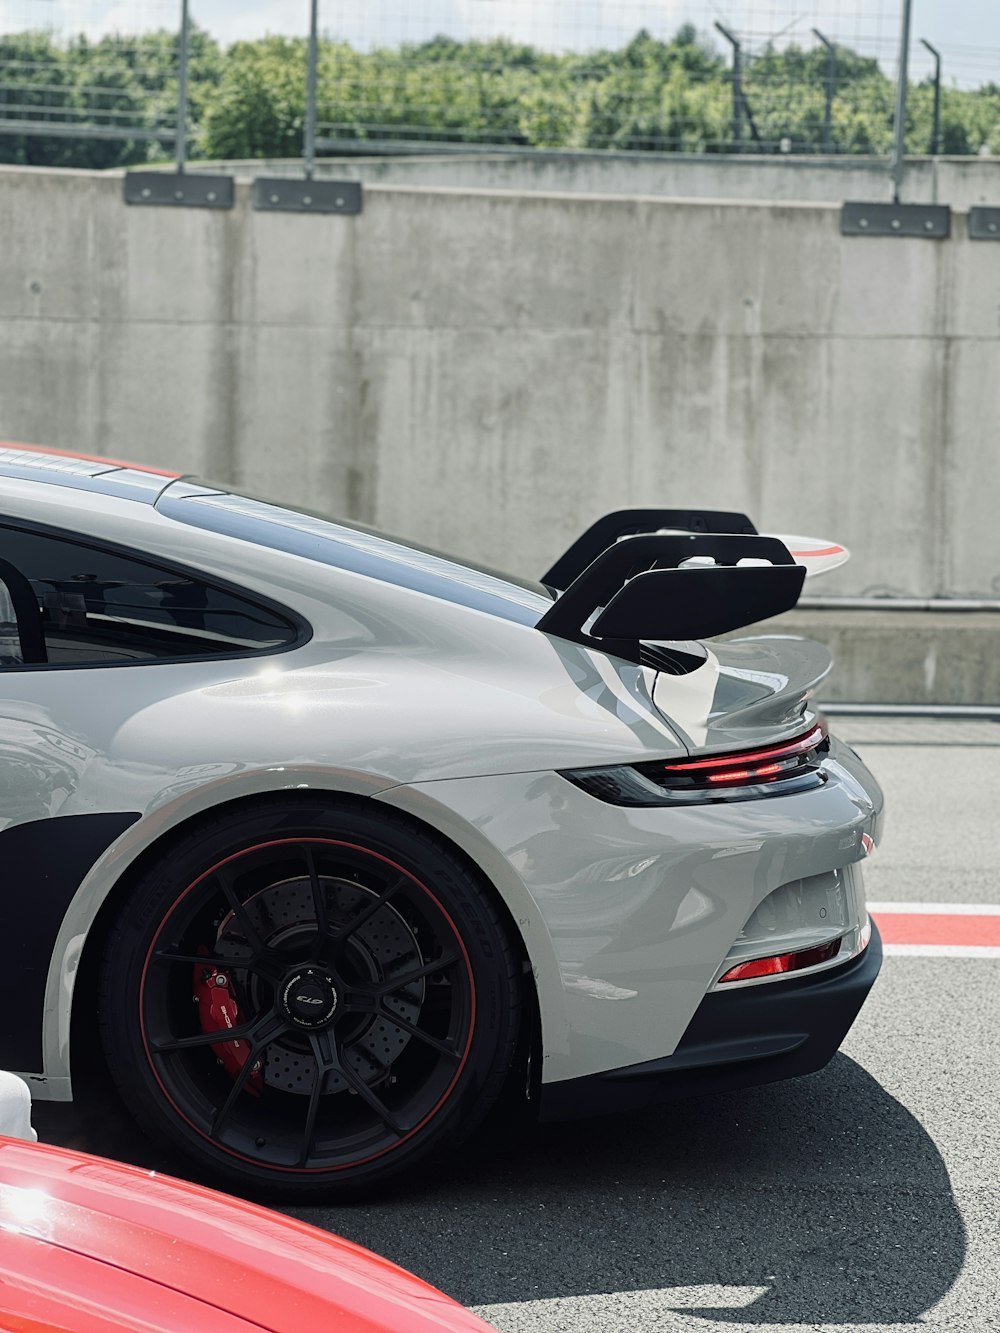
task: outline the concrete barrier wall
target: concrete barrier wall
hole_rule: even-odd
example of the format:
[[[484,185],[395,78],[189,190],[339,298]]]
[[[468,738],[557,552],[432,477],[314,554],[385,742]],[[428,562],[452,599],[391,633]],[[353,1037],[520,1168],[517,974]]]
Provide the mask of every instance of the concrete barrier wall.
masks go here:
[[[532,150],[528,151],[431,153],[367,158],[321,158],[316,169],[320,177],[356,179],[375,184],[665,196],[687,198],[815,202],[889,201],[892,189],[886,160],[856,157],[803,158],[778,156],[650,154]],[[940,202],[964,209],[974,205],[1000,206],[1000,157],[908,158],[902,198],[910,202]],[[220,169],[247,176],[302,175],[302,159],[250,160],[195,165],[199,169]]]
[[[823,592],[988,595],[1000,593],[996,425],[1000,403],[1000,245],[969,242],[960,217],[951,242],[840,237],[837,207],[372,187],[357,219],[254,213],[242,184],[232,212],[125,207],[114,175],[0,170],[0,436],[128,457],[188,470],[380,526],[536,576],[581,528],[609,508],[660,503],[746,508],[766,529],[836,537],[854,548],[854,562],[821,584]]]

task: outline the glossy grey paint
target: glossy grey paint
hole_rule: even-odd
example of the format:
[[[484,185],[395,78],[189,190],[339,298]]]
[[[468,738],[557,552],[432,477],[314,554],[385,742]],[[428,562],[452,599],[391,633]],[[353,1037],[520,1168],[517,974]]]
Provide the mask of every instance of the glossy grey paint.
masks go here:
[[[809,970],[815,972],[841,966],[864,949],[870,936],[860,862],[785,882],[767,897],[750,916],[718,970],[712,989],[728,990],[782,984],[787,978],[782,974],[741,980],[722,980],[734,966],[753,960],[813,948],[816,944],[838,943],[838,952],[827,962],[813,965]]]
[[[844,747],[835,742],[826,767],[830,778],[824,786],[771,800],[668,808],[614,807],[596,799],[552,772],[430,783],[383,793],[380,799],[410,810],[460,841],[462,827],[469,828],[499,851],[510,873],[526,886],[549,934],[562,988],[565,1018],[559,1029],[546,1032],[543,1077],[546,1081],[581,1076],[671,1054],[746,921],[769,893],[789,881],[850,865],[863,859],[862,832],[877,838],[883,798],[877,785],[844,763]]]
[[[7,670],[0,679],[0,823],[94,811],[138,810],[142,818],[97,862],[71,903],[53,955],[46,994],[44,1096],[69,1097],[69,1027],[74,983],[87,931],[118,878],[149,845],[196,813],[257,792],[316,790],[362,794],[406,810],[463,846],[502,895],[521,934],[538,984],[547,1079],[572,1077],[670,1053],[722,959],[761,897],[780,883],[860,859],[860,830],[873,828],[880,795],[863,772],[843,772],[819,791],[743,806],[624,811],[596,802],[552,770],[680,756],[713,726],[720,746],[727,726],[710,718],[720,673],[716,655],[690,677],[659,677],[647,670],[543,635],[531,628],[352,573],[173,522],[143,503],[11,478],[2,483],[0,517],[27,519],[186,564],[292,608],[313,627],[308,644],[270,657],[105,667]],[[772,737],[780,726],[759,707],[749,724]],[[794,683],[779,706],[791,712]]]
[[[689,678],[677,678],[661,673],[654,684],[653,699],[660,712],[669,720],[686,746],[708,753],[723,753],[765,745],[800,735],[818,720],[812,701],[815,691],[832,668],[832,657],[824,646],[806,639],[773,635],[748,637],[711,644],[708,662]]]

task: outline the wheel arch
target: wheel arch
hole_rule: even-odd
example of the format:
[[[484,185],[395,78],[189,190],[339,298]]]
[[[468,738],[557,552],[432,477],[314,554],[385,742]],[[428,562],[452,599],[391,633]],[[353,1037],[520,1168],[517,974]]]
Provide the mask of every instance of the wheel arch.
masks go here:
[[[124,902],[151,864],[169,852],[170,848],[222,814],[239,811],[277,798],[305,802],[324,800],[341,807],[373,809],[377,796],[330,786],[314,786],[252,791],[203,805],[141,841],[123,866],[120,839],[90,872],[70,906],[51,961],[43,1023],[44,1077],[35,1083],[36,1095],[54,1100],[72,1100],[72,1075],[92,1059],[102,1066],[104,1058],[93,1017],[96,1008],[100,963],[112,928]],[[524,905],[511,902],[465,842],[475,843],[475,837],[457,839],[440,826],[395,802],[384,805],[385,813],[395,821],[434,838],[480,883],[497,907],[522,960],[525,1001],[519,1049],[526,1055],[541,1045],[542,1021],[538,982],[539,964],[526,939]],[[86,893],[92,918],[82,934],[69,920],[79,899]],[[520,891],[541,920],[523,884]],[[138,832],[145,820],[132,827]],[[536,1069],[531,1080],[537,1084]]]

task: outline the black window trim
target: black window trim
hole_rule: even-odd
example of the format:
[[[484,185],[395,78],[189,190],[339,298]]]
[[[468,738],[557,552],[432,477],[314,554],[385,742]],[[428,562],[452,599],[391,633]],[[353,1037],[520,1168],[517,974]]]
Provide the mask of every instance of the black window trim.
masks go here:
[[[0,551],[4,529],[12,529],[33,535],[60,540],[153,567],[165,573],[196,580],[209,588],[238,598],[287,622],[295,637],[285,644],[228,652],[217,652],[117,661],[21,663],[0,667],[0,677],[11,673],[80,670],[122,669],[228,661],[274,656],[293,651],[307,644],[313,638],[313,627],[300,613],[268,597],[183,563],[119,543],[32,520],[10,517],[0,511]],[[19,570],[30,581],[30,576]]]

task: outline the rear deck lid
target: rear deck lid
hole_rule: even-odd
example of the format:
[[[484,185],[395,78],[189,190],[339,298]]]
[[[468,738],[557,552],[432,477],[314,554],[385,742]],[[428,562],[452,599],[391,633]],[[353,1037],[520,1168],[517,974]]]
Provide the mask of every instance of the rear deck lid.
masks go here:
[[[830,651],[814,641],[788,636],[760,636],[706,645],[708,655],[703,665],[682,676],[659,671],[651,694],[657,708],[691,750],[707,753],[737,751],[794,738],[816,721],[815,691],[833,666]]]

